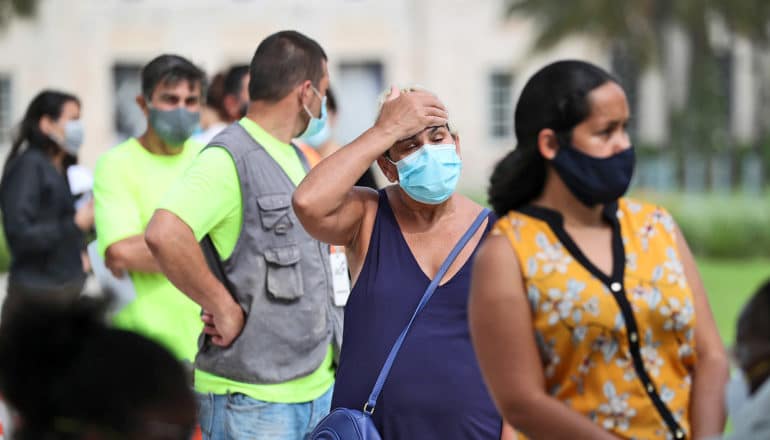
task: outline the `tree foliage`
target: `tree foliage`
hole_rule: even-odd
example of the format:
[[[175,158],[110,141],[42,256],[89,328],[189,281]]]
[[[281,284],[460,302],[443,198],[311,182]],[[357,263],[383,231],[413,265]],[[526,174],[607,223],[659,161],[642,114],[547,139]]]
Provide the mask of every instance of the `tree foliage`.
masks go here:
[[[31,18],[35,16],[38,10],[39,0],[0,0],[0,30],[5,30],[14,18]]]

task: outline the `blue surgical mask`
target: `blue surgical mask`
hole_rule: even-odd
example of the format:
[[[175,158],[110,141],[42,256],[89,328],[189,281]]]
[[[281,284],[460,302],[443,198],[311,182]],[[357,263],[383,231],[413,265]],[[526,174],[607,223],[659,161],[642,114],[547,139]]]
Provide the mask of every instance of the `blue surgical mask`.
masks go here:
[[[600,204],[605,204],[615,201],[626,193],[632,178],[635,161],[635,155],[632,147],[606,158],[599,158],[588,155],[578,150],[574,146],[564,143],[559,149],[551,163],[559,176],[575,197],[585,205],[590,207]]]
[[[150,106],[149,109],[149,123],[157,134],[168,146],[175,147],[179,147],[183,146],[185,141],[192,135],[198,126],[200,117],[199,112],[192,112],[182,107],[178,107],[172,110],[160,110]]]
[[[48,137],[56,143],[59,147],[72,156],[77,156],[80,148],[83,142],[83,126],[81,120],[70,120],[65,123],[63,137],[55,133],[48,134]]]
[[[327,123],[327,112],[326,103],[327,99],[326,96],[321,97],[320,92],[313,86],[312,90],[321,101],[321,111],[319,117],[314,117],[312,113],[304,103],[303,108],[310,118],[307,126],[303,133],[298,136],[299,139],[305,142],[307,138],[318,134],[324,127]]]
[[[457,153],[455,144],[446,144],[434,145],[426,144],[413,153],[397,162],[390,162],[396,165],[399,176],[399,186],[413,199],[422,203],[434,205],[439,204],[447,200],[454,192],[458,183],[462,167],[462,161]]]
[[[330,125],[327,120],[319,132],[312,136],[307,136],[302,139],[306,144],[315,149],[321,148],[331,137],[331,132]]]

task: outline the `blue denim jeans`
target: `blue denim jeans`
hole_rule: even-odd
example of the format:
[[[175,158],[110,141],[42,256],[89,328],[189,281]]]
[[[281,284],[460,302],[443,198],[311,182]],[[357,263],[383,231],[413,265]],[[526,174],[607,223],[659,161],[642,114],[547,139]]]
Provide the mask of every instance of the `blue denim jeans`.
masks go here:
[[[328,391],[314,401],[294,404],[272,403],[257,400],[239,393],[223,395],[197,393],[199,420],[204,440],[305,440],[313,429],[329,412],[333,386]]]

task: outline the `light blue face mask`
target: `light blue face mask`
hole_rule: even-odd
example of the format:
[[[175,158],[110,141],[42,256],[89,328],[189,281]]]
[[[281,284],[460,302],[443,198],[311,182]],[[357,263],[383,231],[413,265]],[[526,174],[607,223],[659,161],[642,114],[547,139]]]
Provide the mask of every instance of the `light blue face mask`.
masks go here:
[[[307,138],[314,136],[323,130],[324,126],[327,125],[327,119],[326,96],[321,96],[319,91],[314,87],[311,86],[313,91],[321,101],[321,110],[320,117],[316,118],[310,111],[307,106],[303,104],[303,108],[310,118],[308,125],[301,135],[297,137],[304,142],[307,142]]]
[[[425,144],[415,152],[397,162],[390,161],[396,165],[399,175],[399,186],[413,199],[422,203],[434,205],[439,204],[447,200],[454,192],[458,183],[462,167],[462,161],[457,153],[455,144],[445,144],[435,145]]]
[[[66,123],[65,128],[64,141],[60,144],[64,150],[73,156],[77,157],[79,150],[83,143],[84,133],[83,123],[79,120],[71,120]]]
[[[329,122],[327,120],[319,132],[312,136],[308,136],[301,139],[305,142],[305,143],[314,149],[318,149],[322,147],[331,137],[331,130]]]
[[[80,148],[83,142],[84,132],[82,122],[79,120],[68,120],[65,124],[63,137],[55,133],[48,134],[48,137],[61,147],[66,152],[73,156],[77,157]]]

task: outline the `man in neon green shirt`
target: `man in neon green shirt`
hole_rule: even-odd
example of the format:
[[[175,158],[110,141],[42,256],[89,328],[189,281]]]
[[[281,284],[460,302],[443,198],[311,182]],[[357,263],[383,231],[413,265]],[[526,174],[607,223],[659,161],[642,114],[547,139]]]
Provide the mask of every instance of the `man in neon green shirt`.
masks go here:
[[[165,274],[179,288],[204,308],[205,338],[196,360],[195,387],[199,397],[201,426],[205,440],[275,439],[302,440],[328,412],[334,379],[331,276],[328,247],[312,239],[292,216],[290,205],[291,193],[308,171],[303,157],[290,142],[296,136],[317,130],[325,113],[324,98],[329,82],[324,52],[316,42],[296,32],[281,32],[269,37],[259,45],[250,66],[250,104],[247,116],[213,139],[161,202],[147,230],[146,239]],[[207,265],[197,242],[208,236],[225,270],[227,280],[218,280]],[[236,134],[241,136],[237,145],[222,146],[225,138],[230,139]],[[265,188],[273,183],[280,191],[264,193]],[[256,174],[271,172],[270,178],[259,180]],[[308,327],[307,334],[296,331]],[[258,204],[261,218],[255,214]]]
[[[165,191],[180,177],[200,150],[202,145],[187,140],[197,125],[205,74],[189,61],[176,55],[162,55],[149,62],[142,71],[142,95],[137,97],[137,102],[147,117],[147,131],[138,138],[131,138],[101,156],[96,166],[94,186],[96,228],[99,252],[104,256],[107,267],[117,276],[130,275],[136,291],[136,297],[114,315],[114,326],[142,334],[162,344],[179,359],[192,362],[197,351],[197,339],[202,327],[199,316],[200,307],[174,287],[161,272],[157,262],[150,252],[144,240],[144,230]]]

